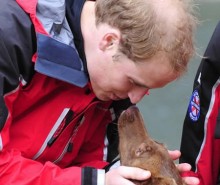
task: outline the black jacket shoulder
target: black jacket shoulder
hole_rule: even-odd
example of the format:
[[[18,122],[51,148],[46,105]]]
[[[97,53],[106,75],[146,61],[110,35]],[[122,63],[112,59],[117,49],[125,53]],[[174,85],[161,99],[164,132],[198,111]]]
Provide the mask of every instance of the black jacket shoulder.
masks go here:
[[[4,87],[0,87],[0,91],[4,94],[11,91],[13,89],[18,85],[20,76],[26,81],[29,79],[32,72],[33,65],[31,61],[32,61],[32,57],[36,49],[36,38],[34,28],[31,21],[29,17],[14,0],[0,0],[0,5],[1,3],[0,10],[0,72],[1,76],[0,77],[4,82]]]
[[[4,101],[4,95],[10,92],[16,88],[19,84],[21,80],[27,82],[30,80],[33,73],[34,72],[33,67],[32,57],[35,52],[36,48],[36,36],[33,26],[29,17],[18,5],[15,0],[0,0],[0,62],[0,130],[2,129],[5,123],[8,113],[8,111]]]

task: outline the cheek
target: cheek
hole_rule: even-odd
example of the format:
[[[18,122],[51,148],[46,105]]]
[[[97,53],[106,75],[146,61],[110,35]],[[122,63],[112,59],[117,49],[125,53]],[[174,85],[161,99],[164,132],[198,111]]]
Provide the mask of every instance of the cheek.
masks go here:
[[[116,80],[113,86],[114,89],[120,92],[122,92],[127,93],[132,87],[131,83],[127,81],[123,80],[121,81],[117,80],[117,82]]]

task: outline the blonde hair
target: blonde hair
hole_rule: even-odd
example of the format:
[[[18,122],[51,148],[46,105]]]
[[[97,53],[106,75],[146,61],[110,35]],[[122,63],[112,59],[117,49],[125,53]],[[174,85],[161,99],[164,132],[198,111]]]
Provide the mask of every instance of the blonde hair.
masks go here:
[[[174,71],[181,74],[186,71],[187,65],[194,52],[193,34],[196,23],[196,19],[193,13],[191,4],[189,1],[179,0],[96,0],[96,24],[105,23],[120,30],[121,33],[120,52],[124,53],[126,56],[134,61],[142,61],[150,58],[155,55],[159,51],[166,52],[171,65],[173,67]],[[173,17],[168,16],[169,12],[173,12]]]

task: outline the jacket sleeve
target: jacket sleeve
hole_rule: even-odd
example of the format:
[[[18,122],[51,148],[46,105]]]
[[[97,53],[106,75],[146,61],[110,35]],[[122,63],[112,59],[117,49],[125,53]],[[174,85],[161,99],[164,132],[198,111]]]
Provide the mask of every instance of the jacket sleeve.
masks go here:
[[[220,22],[216,28],[211,38],[206,50],[203,58],[197,72],[194,82],[193,90],[184,122],[182,136],[181,147],[181,151],[182,155],[180,159],[180,163],[186,162],[192,164],[192,171],[183,175],[191,176],[195,176],[199,177],[200,181],[200,185],[212,185],[217,184],[217,179],[219,179],[220,171],[220,136],[219,138],[220,131],[219,127],[220,123],[219,117],[220,96],[220,26]]]
[[[33,160],[23,157],[20,151],[13,149],[9,151],[4,149],[2,141],[2,136],[6,137],[8,143],[10,143],[9,138],[10,128],[5,123],[8,116],[8,111],[4,100],[4,96],[13,91],[21,84],[29,82],[34,72],[33,68],[32,57],[36,50],[35,33],[33,26],[27,14],[17,5],[16,1],[12,0],[4,1],[6,0],[0,0],[0,55],[0,184],[31,185],[37,184],[46,185],[50,184],[57,185],[72,185],[89,184],[93,185],[104,184],[104,170],[100,170],[91,168],[81,168],[75,166],[63,169],[50,162],[43,164]]]

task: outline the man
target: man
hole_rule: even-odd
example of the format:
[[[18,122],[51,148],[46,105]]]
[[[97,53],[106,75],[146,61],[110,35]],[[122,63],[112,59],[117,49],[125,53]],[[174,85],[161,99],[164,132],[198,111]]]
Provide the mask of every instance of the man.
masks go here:
[[[195,176],[199,177],[201,185],[215,185],[220,184],[220,119],[219,105],[220,101],[219,96],[220,89],[219,88],[220,80],[219,82],[220,70],[220,58],[219,54],[220,42],[220,24],[218,23],[208,45],[203,58],[197,72],[194,82],[193,92],[190,101],[187,113],[185,118],[182,136],[182,140],[181,147],[182,157],[180,158],[180,162],[186,162],[192,164],[192,171],[186,173],[186,175]]]
[[[1,127],[0,144],[1,148],[0,159],[0,184],[53,184],[57,185],[64,184],[107,184],[132,184],[129,179],[143,180],[150,177],[150,172],[141,169],[122,166],[107,171],[103,170],[118,154],[117,118],[122,110],[140,101],[149,89],[162,87],[179,77],[185,70],[194,50],[192,37],[195,21],[187,6],[183,1],[175,0],[164,1],[160,0],[135,0],[131,1],[123,0],[114,1],[106,0],[91,1],[73,0],[59,1],[33,0],[1,1],[0,16],[1,21],[0,44],[0,89],[1,95],[0,103],[1,107],[0,122]],[[186,178],[187,184],[196,184],[198,179]],[[187,163],[179,166],[180,171],[189,170]],[[171,155],[175,158],[180,154],[174,151]]]

